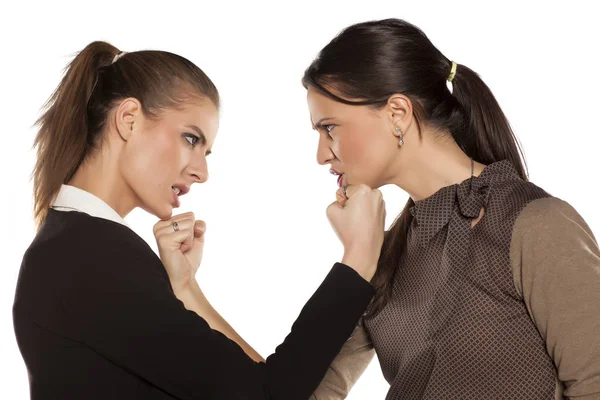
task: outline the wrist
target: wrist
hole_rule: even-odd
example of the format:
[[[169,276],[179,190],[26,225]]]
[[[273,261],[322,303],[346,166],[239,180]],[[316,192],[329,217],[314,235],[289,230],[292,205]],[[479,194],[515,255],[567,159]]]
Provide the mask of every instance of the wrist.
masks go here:
[[[199,287],[195,279],[191,278],[184,281],[172,282],[171,283],[173,290],[177,298],[184,295],[190,295],[200,288]]]
[[[205,297],[196,280],[194,279],[189,281],[187,285],[174,289],[174,293],[177,298],[185,305],[187,309],[191,310],[195,310],[202,309],[208,302]]]
[[[370,281],[374,274],[377,268],[377,262],[364,256],[345,252],[343,257],[341,263],[346,265],[350,267],[356,271],[364,280]]]

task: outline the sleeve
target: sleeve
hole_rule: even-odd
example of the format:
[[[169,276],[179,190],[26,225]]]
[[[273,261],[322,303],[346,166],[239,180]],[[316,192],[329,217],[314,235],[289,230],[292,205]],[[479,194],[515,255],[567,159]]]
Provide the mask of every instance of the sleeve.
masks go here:
[[[327,371],[324,378],[309,400],[341,400],[346,398],[350,391],[367,367],[373,358],[375,353],[372,342],[362,323],[359,323],[352,335],[344,345],[339,353],[336,357]]]
[[[558,378],[564,386],[564,396],[574,399],[600,399],[600,249],[590,229],[582,218],[567,202],[554,198],[537,199],[527,205],[518,217],[514,227],[511,245],[511,261],[515,286],[524,301],[533,321],[546,343],[547,350],[557,368]]]
[[[374,290],[371,285],[345,264],[336,263],[323,282],[303,308],[290,333],[265,363],[257,363],[248,357],[238,345],[217,331],[211,330],[207,323],[195,313],[187,310],[172,292],[161,262],[150,250],[151,257],[132,250],[116,251],[113,247],[100,253],[90,250],[85,262],[70,267],[71,279],[63,304],[69,326],[69,337],[84,343],[109,360],[179,399],[218,398],[271,399],[276,400],[307,399],[318,385],[329,365],[349,335],[372,298]]]

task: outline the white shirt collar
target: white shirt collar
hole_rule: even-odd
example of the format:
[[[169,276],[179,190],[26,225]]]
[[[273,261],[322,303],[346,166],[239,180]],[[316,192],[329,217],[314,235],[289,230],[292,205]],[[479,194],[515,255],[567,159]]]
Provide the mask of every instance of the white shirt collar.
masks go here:
[[[128,227],[128,225],[122,217],[103,200],[92,194],[86,191],[70,185],[63,184],[58,194],[50,206],[60,211],[78,211],[86,213],[92,216],[109,220],[116,222]]]

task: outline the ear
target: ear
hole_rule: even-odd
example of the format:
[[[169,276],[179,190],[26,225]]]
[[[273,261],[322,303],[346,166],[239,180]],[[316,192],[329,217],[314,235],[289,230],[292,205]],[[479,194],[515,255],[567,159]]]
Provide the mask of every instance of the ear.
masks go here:
[[[394,94],[389,98],[385,108],[385,112],[389,118],[391,125],[391,130],[393,131],[395,136],[399,136],[395,129],[396,127],[400,128],[400,131],[404,133],[408,131],[408,129],[412,122],[413,118],[413,108],[411,100],[406,96],[402,94]]]
[[[118,134],[125,141],[129,140],[135,128],[141,124],[143,115],[141,104],[136,98],[127,98],[118,105],[115,114],[115,122]]]

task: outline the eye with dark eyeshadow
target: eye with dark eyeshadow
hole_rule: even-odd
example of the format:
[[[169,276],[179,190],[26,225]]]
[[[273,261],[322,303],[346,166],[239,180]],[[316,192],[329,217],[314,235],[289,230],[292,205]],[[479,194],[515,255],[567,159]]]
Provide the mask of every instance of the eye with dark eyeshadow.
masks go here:
[[[331,137],[331,133],[335,126],[336,125],[330,124],[326,124],[322,126],[330,137]]]
[[[186,133],[183,135],[184,137],[192,147],[196,147],[195,146],[199,139],[199,137],[195,135],[188,133]],[[190,139],[192,140],[189,140]]]

